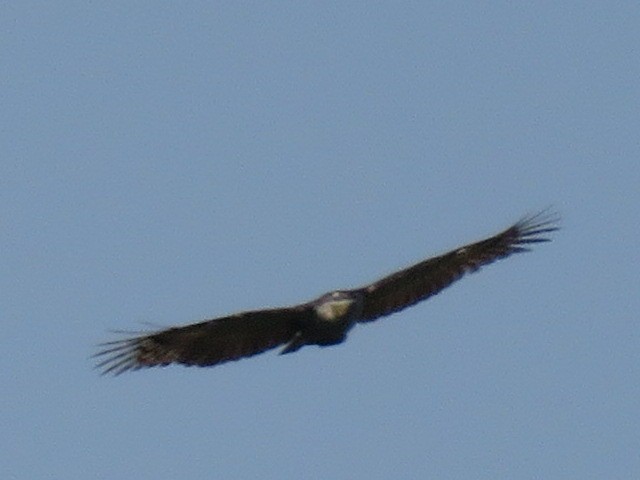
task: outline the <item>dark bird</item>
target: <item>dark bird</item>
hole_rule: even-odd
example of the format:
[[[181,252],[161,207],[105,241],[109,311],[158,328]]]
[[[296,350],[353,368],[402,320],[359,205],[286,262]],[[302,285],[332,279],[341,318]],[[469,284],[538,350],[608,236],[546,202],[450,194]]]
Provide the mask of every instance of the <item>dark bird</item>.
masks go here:
[[[309,302],[287,307],[242,312],[232,315],[101,344],[103,349],[94,356],[101,357],[97,367],[105,373],[119,374],[125,371],[177,363],[187,365],[210,366],[255,355],[279,346],[284,346],[280,353],[285,354],[294,352],[307,345],[327,346],[342,343],[356,323],[366,323],[409,307],[436,294],[466,274],[511,254],[528,251],[531,244],[549,241],[548,234],[558,229],[556,216],[545,211],[525,218],[495,236],[456,249],[439,256],[427,259],[360,288],[333,291]]]

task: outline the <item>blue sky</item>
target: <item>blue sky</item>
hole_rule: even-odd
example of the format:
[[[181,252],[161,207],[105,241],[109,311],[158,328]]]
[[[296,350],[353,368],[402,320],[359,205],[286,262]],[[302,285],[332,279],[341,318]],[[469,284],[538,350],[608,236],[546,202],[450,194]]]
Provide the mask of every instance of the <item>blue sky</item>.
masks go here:
[[[13,2],[1,6],[0,25],[0,147],[1,322],[0,471],[2,478],[273,479],[500,478],[627,479],[640,477],[640,329],[639,325],[640,105],[640,7],[634,2]],[[497,232],[522,216],[552,204],[563,216],[562,227],[551,243],[484,269],[424,304],[352,331],[347,343],[331,349],[308,348],[284,358],[272,353],[211,369],[172,367],[113,377],[99,377],[90,358],[98,342],[110,339],[109,330],[182,324],[248,309],[297,303],[332,289],[359,286],[417,260]]]

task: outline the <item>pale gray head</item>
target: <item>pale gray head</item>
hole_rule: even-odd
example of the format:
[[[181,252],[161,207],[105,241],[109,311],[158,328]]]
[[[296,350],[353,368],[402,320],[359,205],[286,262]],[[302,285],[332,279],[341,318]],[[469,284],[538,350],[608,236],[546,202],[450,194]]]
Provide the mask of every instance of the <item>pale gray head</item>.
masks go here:
[[[346,320],[348,318],[352,317],[355,312],[354,309],[361,300],[350,291],[335,291],[326,294],[319,298],[316,303],[315,309],[317,316],[326,321],[337,322]]]

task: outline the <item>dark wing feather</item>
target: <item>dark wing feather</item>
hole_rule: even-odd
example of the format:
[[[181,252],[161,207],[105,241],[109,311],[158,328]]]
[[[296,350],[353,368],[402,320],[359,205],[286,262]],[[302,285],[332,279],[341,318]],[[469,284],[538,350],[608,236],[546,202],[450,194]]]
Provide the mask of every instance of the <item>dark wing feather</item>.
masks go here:
[[[364,295],[364,307],[360,322],[367,322],[403,309],[422,301],[439,292],[469,272],[474,272],[482,266],[515,253],[527,251],[530,244],[549,241],[545,234],[557,230],[558,217],[546,211],[524,218],[509,228],[494,236],[424,261],[388,276],[360,290]]]
[[[185,365],[210,366],[254,355],[276,347],[287,342],[294,336],[300,325],[309,314],[309,309],[304,305],[285,308],[250,311],[181,327],[170,328],[158,332],[105,343],[101,345],[103,349],[94,356],[103,357],[97,367],[105,373],[119,374],[126,371],[155,366],[163,366],[172,363],[180,363]]]

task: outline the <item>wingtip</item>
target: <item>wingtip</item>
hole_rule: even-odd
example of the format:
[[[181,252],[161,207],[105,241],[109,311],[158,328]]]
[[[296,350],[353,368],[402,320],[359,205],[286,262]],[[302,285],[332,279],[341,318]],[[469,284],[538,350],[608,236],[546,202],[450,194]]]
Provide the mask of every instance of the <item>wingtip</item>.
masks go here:
[[[562,217],[558,210],[554,206],[549,206],[536,212],[525,215],[516,224],[525,227],[529,231],[533,231],[540,230],[541,233],[559,230]]]

